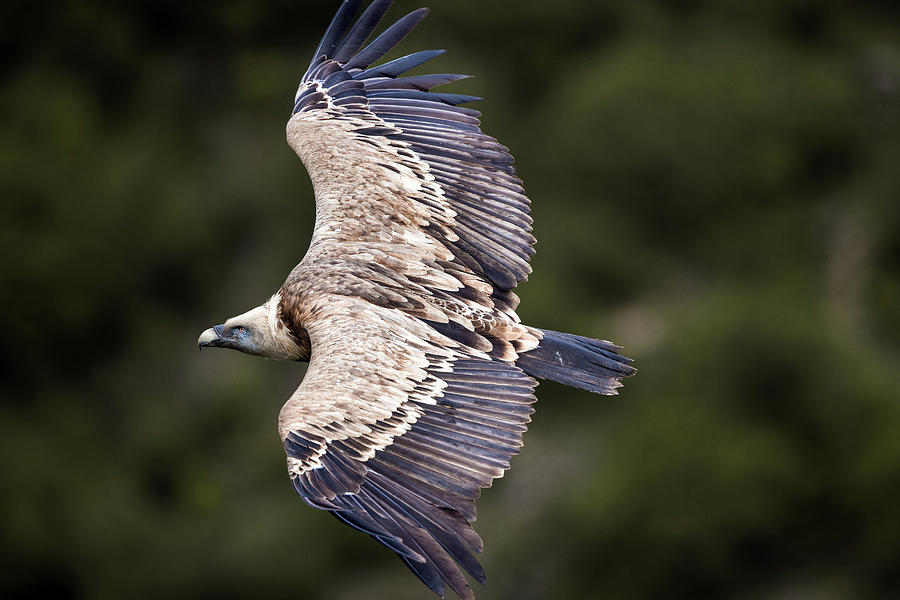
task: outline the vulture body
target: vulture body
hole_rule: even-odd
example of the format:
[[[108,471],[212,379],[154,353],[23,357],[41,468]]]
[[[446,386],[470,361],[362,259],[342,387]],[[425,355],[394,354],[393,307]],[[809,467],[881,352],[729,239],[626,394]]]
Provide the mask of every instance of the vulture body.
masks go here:
[[[443,597],[447,585],[464,599],[475,598],[462,571],[484,584],[485,575],[474,555],[482,551],[482,541],[473,528],[476,497],[509,467],[533,411],[535,378],[545,378],[601,394],[612,394],[634,370],[614,343],[522,325],[515,311],[519,301],[512,289],[529,275],[533,243],[529,203],[506,148],[479,129],[478,111],[458,106],[479,98],[430,90],[463,77],[449,74],[402,76],[442,51],[421,51],[372,67],[426,16],[425,8],[409,13],[365,46],[392,1],[374,0],[354,23],[360,0],[346,0],[339,8],[298,88],[286,138],[306,166],[315,188],[316,223],[309,251],[268,302],[202,333],[198,345],[226,347],[265,357],[310,362],[302,383],[281,410],[278,423],[292,485],[308,505],[323,509],[388,546],[432,590]]]

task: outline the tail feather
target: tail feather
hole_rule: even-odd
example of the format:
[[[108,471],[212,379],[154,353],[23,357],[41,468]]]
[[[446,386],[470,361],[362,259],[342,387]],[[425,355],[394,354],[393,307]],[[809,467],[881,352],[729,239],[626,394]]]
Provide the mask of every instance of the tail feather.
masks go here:
[[[636,369],[628,364],[633,361],[617,352],[622,348],[610,342],[556,331],[537,329],[542,335],[539,347],[519,355],[516,364],[530,376],[546,379],[599,394],[610,395],[616,394],[616,388],[621,387],[620,380],[635,373]]]

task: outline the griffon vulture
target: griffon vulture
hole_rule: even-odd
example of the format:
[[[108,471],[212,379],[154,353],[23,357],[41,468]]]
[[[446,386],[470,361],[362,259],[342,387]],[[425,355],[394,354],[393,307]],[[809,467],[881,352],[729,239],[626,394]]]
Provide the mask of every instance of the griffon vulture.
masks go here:
[[[507,148],[479,130],[479,111],[458,106],[480,98],[430,90],[464,77],[452,74],[402,76],[443,52],[429,49],[373,66],[426,16],[427,8],[410,12],[365,46],[392,0],[374,0],[354,23],[361,0],[346,0],[337,11],[300,83],[286,129],[288,143],[302,160],[314,184],[316,207],[315,228],[308,251],[277,292],[264,304],[201,333],[199,347],[223,347],[269,358],[310,362],[305,378],[280,411],[278,426],[293,487],[308,505],[325,510],[389,547],[432,590],[443,597],[447,585],[463,599],[475,598],[462,571],[484,584],[484,571],[474,555],[482,551],[482,540],[472,527],[475,498],[510,466],[532,412],[537,377],[602,394],[615,394],[621,380],[635,371],[614,343],[523,325],[516,313],[519,299],[512,290],[529,275],[533,243],[529,203]]]

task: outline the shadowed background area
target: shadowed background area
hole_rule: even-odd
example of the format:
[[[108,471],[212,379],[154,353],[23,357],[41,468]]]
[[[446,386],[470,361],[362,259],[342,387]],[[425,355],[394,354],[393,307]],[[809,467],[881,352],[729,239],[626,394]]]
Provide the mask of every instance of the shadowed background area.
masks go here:
[[[450,52],[418,70],[476,75],[445,90],[485,96],[483,128],[511,148],[533,205],[538,243],[531,280],[520,287],[522,319],[534,325],[613,339],[636,359],[640,372],[612,399],[544,383],[523,454],[478,504],[488,582],[478,598],[889,598],[900,593],[900,12],[891,2],[787,1],[541,1],[397,0],[392,18],[427,3],[433,14],[391,55],[442,47]],[[283,137],[296,85],[338,2],[225,0],[216,4],[6,1],[0,12],[0,308],[5,316],[0,345],[0,555],[0,595],[6,598],[52,594],[58,598],[428,598],[430,594],[387,549],[303,504],[290,488],[275,417],[306,369],[221,351],[197,353],[197,333],[266,299],[306,250],[314,215],[311,184]]]

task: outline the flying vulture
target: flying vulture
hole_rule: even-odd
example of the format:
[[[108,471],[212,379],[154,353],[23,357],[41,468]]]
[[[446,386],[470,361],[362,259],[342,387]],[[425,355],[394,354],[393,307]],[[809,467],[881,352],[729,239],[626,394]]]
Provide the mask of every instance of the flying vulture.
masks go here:
[[[325,510],[387,546],[433,591],[443,597],[447,585],[463,599],[475,598],[463,572],[484,584],[485,574],[475,555],[483,550],[482,540],[472,527],[476,515],[474,499],[509,467],[510,458],[519,451],[532,410],[537,377],[602,394],[615,394],[621,380],[636,371],[614,343],[523,325],[515,311],[520,300],[512,290],[529,276],[532,245],[530,207],[508,149],[480,130],[477,110],[458,106],[480,98],[430,90],[464,77],[455,74],[403,75],[443,52],[423,50],[373,67],[427,15],[427,9],[412,11],[365,45],[393,1],[374,0],[354,22],[361,0],[345,0],[336,13],[301,80],[286,129],[287,140],[308,170],[315,189],[316,221],[309,249],[278,291],[262,305],[201,333],[199,347],[223,347],[269,358],[310,362],[304,379],[280,411],[278,426],[293,487],[308,505]]]

